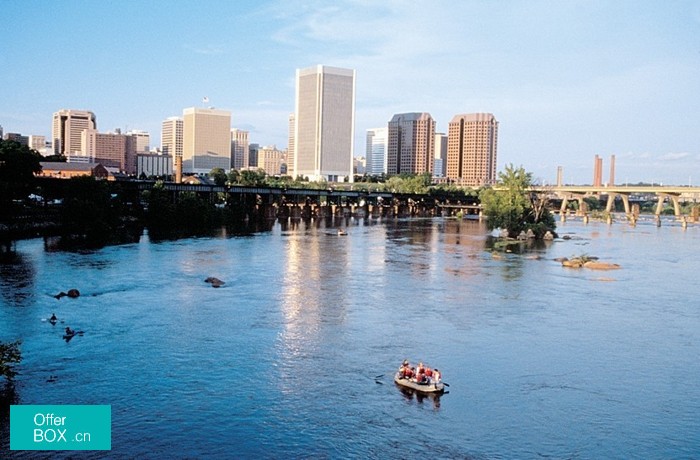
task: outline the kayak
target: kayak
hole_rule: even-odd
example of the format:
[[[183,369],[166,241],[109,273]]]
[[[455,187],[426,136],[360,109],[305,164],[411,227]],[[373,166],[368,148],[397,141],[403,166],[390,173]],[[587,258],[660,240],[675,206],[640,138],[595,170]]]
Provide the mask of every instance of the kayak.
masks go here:
[[[395,383],[400,386],[411,389],[418,392],[432,394],[438,394],[444,392],[444,383],[441,382],[436,384],[429,383],[418,383],[410,379],[405,378],[400,376],[398,372],[395,374],[394,381]]]
[[[78,335],[82,336],[84,333],[84,331],[76,331],[70,334],[64,334],[63,337],[65,339],[70,339]]]

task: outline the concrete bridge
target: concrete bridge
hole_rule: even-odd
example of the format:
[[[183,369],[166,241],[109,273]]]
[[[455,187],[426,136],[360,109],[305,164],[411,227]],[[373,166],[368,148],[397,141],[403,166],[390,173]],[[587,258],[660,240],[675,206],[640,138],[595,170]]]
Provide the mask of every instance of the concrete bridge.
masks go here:
[[[681,215],[680,201],[697,201],[700,197],[700,187],[680,186],[651,186],[629,185],[587,186],[565,185],[567,186],[533,187],[533,190],[550,193],[562,199],[560,214],[564,220],[569,200],[577,200],[579,204],[579,213],[587,217],[587,212],[584,198],[590,196],[607,196],[606,212],[612,212],[615,199],[619,196],[623,203],[626,216],[631,220],[635,220],[638,216],[638,209],[634,211],[630,205],[631,195],[649,196],[654,195],[657,200],[655,214],[659,223],[658,218],[661,214],[664,202],[668,200],[674,207],[674,215],[685,224],[685,217]],[[696,206],[692,217],[693,221],[698,221],[698,209]]]

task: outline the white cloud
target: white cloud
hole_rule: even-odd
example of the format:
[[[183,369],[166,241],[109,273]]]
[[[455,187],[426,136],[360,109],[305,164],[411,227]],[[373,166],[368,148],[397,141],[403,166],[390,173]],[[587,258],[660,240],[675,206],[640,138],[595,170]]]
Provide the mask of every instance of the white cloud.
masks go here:
[[[690,158],[690,153],[686,152],[680,152],[676,153],[668,153],[661,155],[658,159],[658,160],[663,161],[675,161],[679,160],[688,159]]]

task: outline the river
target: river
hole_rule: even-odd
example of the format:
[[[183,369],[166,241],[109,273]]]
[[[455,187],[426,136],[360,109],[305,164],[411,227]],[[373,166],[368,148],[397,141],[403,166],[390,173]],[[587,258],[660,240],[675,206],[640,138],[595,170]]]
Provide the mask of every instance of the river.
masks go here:
[[[108,452],[10,452],[7,412],[0,416],[0,456],[14,458],[479,458],[700,458],[700,288],[698,287],[700,227],[641,222],[637,225],[569,222],[559,224],[560,239],[527,251],[491,256],[485,226],[479,222],[441,219],[351,220],[336,223],[347,230],[347,236],[338,236],[334,225],[313,221],[273,226],[272,230],[247,236],[218,236],[152,243],[145,234],[138,243],[80,252],[54,251],[40,239],[17,241],[13,256],[5,256],[0,267],[0,342],[22,338],[22,361],[14,395],[18,404],[109,404],[112,409],[112,450]],[[437,399],[405,394],[392,382],[393,373],[404,358],[440,368],[449,391]],[[553,259],[584,254],[622,265],[618,271],[566,269]],[[67,342],[61,336],[66,324],[85,333]],[[81,297],[56,299],[54,293],[79,288]],[[216,290],[203,280],[212,275],[227,283]],[[61,321],[54,327],[45,320],[54,312]]]

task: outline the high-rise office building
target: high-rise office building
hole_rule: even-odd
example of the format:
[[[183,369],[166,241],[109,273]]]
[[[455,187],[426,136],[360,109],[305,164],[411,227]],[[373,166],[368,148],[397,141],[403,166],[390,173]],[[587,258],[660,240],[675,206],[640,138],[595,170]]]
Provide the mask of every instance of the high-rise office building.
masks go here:
[[[231,112],[217,109],[192,107],[183,110],[183,149],[182,166],[184,172],[193,173],[208,173],[214,168],[230,169],[231,160]]]
[[[496,182],[497,141],[498,131],[498,123],[493,114],[487,113],[457,114],[449,124],[448,139],[446,176],[459,185],[476,186],[490,185]]]
[[[97,130],[96,121],[96,117],[94,113],[90,111],[78,110],[69,110],[63,109],[53,114],[52,135],[52,141],[55,155],[70,155],[79,154],[84,150],[81,144],[82,134],[83,131],[88,129]]]
[[[280,175],[282,162],[285,155],[284,151],[278,150],[276,146],[266,146],[259,148],[257,156],[257,168],[262,169],[269,175]]]
[[[366,170],[367,165],[366,158],[364,157],[354,157],[353,164],[354,174],[359,175],[363,175],[367,173],[367,168]]]
[[[388,133],[388,127],[368,129],[366,137],[366,173],[369,175],[377,175],[386,174],[387,170]]]
[[[293,113],[289,115],[288,124],[288,144],[286,161],[287,169],[286,174],[294,179],[296,178],[294,167],[295,151],[295,116]]]
[[[296,97],[294,121],[294,174],[305,176],[312,180],[342,181],[346,179],[353,181],[353,157],[355,94],[355,70],[318,65],[318,66],[296,70]]]
[[[28,140],[29,142],[28,144],[30,148],[35,150],[43,155],[46,153],[46,140],[45,136],[41,135],[30,135]]]
[[[4,140],[16,142],[20,144],[25,146],[29,146],[29,137],[23,135],[19,133],[9,133],[11,132],[4,134]]]
[[[408,173],[413,174],[432,173],[434,160],[435,130],[435,122],[429,113],[404,113],[394,115],[388,126],[387,174],[394,174]]]
[[[134,159],[133,171],[127,159],[127,136],[120,133],[100,133],[95,129],[87,129],[82,132],[82,140],[81,142],[84,147],[81,156],[89,158],[93,161],[101,164],[105,167],[117,168],[121,171],[135,173],[136,164]]]
[[[239,170],[248,168],[249,164],[249,132],[241,129],[233,128],[231,131],[231,168]]]
[[[435,152],[433,172],[433,177],[444,177],[446,173],[446,164],[447,154],[448,136],[444,133],[435,133]]]
[[[137,174],[138,170],[137,159],[138,155],[148,154],[150,149],[150,135],[148,132],[139,130],[132,130],[126,133],[126,162],[123,171],[129,174]]]
[[[161,139],[161,150],[164,155],[169,155],[174,158],[177,157],[182,157],[183,147],[183,134],[184,132],[183,119],[179,117],[170,117],[162,122]]]
[[[259,144],[255,143],[251,143],[250,145],[249,143],[249,168],[253,168],[256,169],[258,164],[258,155],[260,148]]]
[[[145,153],[149,153],[150,149],[150,135],[148,132],[140,130],[131,130],[126,133],[126,135],[132,138],[132,141],[134,152],[138,154]]]

